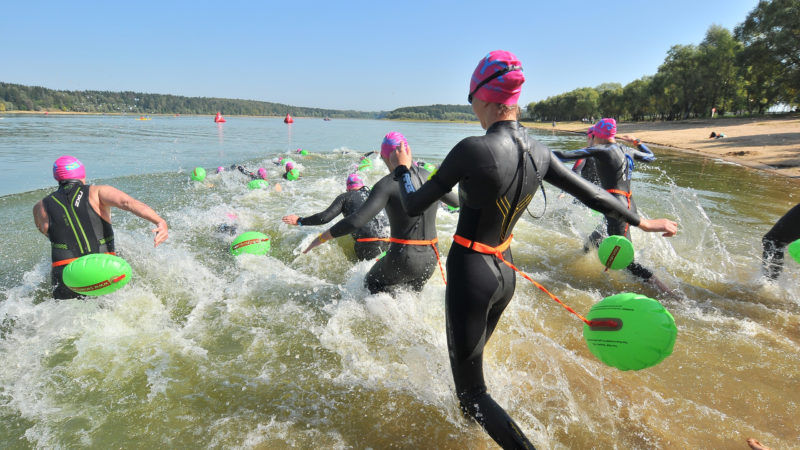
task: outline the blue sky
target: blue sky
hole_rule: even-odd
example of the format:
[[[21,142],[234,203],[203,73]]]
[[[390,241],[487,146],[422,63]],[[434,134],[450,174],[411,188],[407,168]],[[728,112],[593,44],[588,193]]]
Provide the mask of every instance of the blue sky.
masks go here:
[[[465,104],[469,77],[477,62],[492,49],[513,51],[523,63],[526,79],[520,103],[526,104],[581,87],[593,87],[605,82],[626,83],[656,72],[671,45],[699,44],[712,23],[733,30],[757,4],[758,0],[700,0],[591,2],[587,1],[341,1],[274,1],[262,2],[218,1],[133,1],[75,2],[26,0],[3,3],[0,45],[0,81],[68,90],[132,91],[178,95],[251,99],[312,107],[374,111],[429,104]]]

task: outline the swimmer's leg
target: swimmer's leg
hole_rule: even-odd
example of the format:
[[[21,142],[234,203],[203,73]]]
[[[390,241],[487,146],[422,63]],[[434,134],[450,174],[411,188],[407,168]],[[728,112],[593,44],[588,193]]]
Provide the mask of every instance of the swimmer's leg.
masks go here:
[[[763,249],[762,270],[765,276],[771,280],[776,280],[781,274],[783,269],[785,244],[773,239],[769,233],[762,238]]]
[[[63,282],[62,275],[66,266],[59,266],[51,268],[51,276],[52,292],[53,298],[58,300],[85,297],[68,288]]]
[[[533,446],[510,416],[488,395],[483,375],[482,356],[484,347],[513,294],[514,284],[514,275],[510,268],[496,266],[494,257],[475,253],[455,246],[448,257],[448,283],[446,291],[446,323],[449,354],[457,395],[463,412],[477,421],[502,448],[514,448],[533,449]]]

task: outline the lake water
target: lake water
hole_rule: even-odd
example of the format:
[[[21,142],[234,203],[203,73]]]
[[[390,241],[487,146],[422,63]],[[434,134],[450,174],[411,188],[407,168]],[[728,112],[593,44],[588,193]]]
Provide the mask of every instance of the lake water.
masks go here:
[[[453,389],[444,333],[444,285],[437,272],[420,294],[370,295],[361,284],[371,262],[352,263],[352,242],[345,237],[304,255],[300,252],[324,227],[288,227],[279,220],[285,214],[307,215],[322,210],[341,191],[360,154],[377,149],[384,134],[395,129],[407,135],[416,158],[437,163],[463,137],[484,133],[477,125],[354,120],[297,119],[291,127],[274,118],[232,118],[220,126],[207,117],[160,117],[138,122],[133,116],[3,116],[0,120],[0,225],[4,242],[0,262],[0,448],[288,448],[494,448],[484,430],[461,416]],[[657,162],[637,165],[633,193],[642,215],[677,219],[680,233],[670,240],[633,229],[637,259],[685,297],[668,299],[622,272],[604,272],[595,254],[582,254],[583,239],[601,220],[548,185],[546,210],[541,220],[525,215],[515,230],[514,253],[517,265],[582,314],[603,297],[632,290],[660,300],[674,315],[679,333],[673,354],[654,368],[625,373],[602,364],[586,349],[579,321],[523,279],[485,352],[485,372],[491,394],[512,416],[538,448],[747,448],[744,439],[752,435],[774,448],[797,448],[800,441],[800,293],[800,266],[789,259],[779,281],[766,284],[760,273],[760,238],[798,199],[798,182],[715,160],[655,148]],[[116,293],[87,300],[53,301],[49,296],[49,244],[33,225],[31,206],[55,188],[51,163],[61,154],[73,154],[85,163],[89,182],[114,185],[155,208],[170,225],[170,240],[154,250],[150,223],[122,211],[113,212],[117,248],[134,269],[131,283]],[[312,154],[297,158],[303,175],[297,182],[282,182],[284,192],[247,190],[245,177],[234,171],[209,175],[203,183],[188,180],[194,166],[213,167],[242,163],[252,170],[266,166],[270,180],[280,179],[274,158],[291,154],[300,147]],[[259,230],[273,238],[270,256],[231,256],[226,250],[233,237],[215,230],[234,216],[240,230]],[[581,148],[581,136],[531,131],[550,148]],[[457,217],[442,210],[437,218],[441,248],[446,256]],[[388,172],[378,160],[366,177],[371,184]],[[537,216],[546,207],[539,193],[529,209]]]

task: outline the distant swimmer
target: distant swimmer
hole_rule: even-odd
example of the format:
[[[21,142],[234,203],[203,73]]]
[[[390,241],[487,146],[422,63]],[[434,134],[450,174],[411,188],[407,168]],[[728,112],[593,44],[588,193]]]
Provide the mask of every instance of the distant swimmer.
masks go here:
[[[544,180],[572,194],[591,207],[622,221],[626,221],[647,231],[660,231],[673,236],[678,225],[665,219],[650,220],[642,219],[610,194],[580,178],[558,161],[548,148],[531,138],[527,130],[518,122],[519,108],[517,104],[524,78],[520,61],[510,52],[497,50],[482,59],[472,74],[468,99],[486,134],[462,139],[447,155],[432,178],[420,186],[416,183],[410,150],[405,144],[392,153],[395,182],[400,191],[402,203],[409,215],[416,215],[428,209],[458,184],[461,206],[453,244],[448,255],[445,306],[448,352],[457,395],[463,412],[476,420],[501,447],[508,449],[532,449],[533,445],[510,416],[488,393],[483,371],[484,350],[515,290],[516,274],[510,247],[513,229]]]
[[[357,211],[366,201],[370,193],[370,189],[365,185],[362,176],[354,172],[346,178],[346,191],[335,198],[328,208],[321,212],[307,217],[300,217],[296,215],[289,215],[282,218],[282,222],[292,225],[312,226],[326,224],[340,214],[347,217]],[[358,241],[367,238],[389,238],[389,223],[384,212],[380,212],[363,226],[350,233],[355,241],[354,248],[357,259],[362,260],[367,260],[376,258],[389,247],[388,242],[382,241]]]
[[[282,177],[289,181],[295,181],[299,178],[300,174],[296,164],[293,160],[286,162],[284,167],[285,171]]]
[[[346,217],[318,236],[307,248],[304,253],[333,238],[351,233],[365,225],[385,208],[390,224],[390,245],[386,255],[373,265],[366,277],[365,284],[371,293],[386,292],[398,287],[410,288],[420,292],[436,269],[439,255],[438,251],[436,227],[436,214],[439,208],[434,203],[411,217],[403,208],[400,195],[400,189],[390,173],[376,183],[365,203],[354,213]],[[391,153],[402,143],[407,144],[406,138],[399,132],[390,132],[384,137],[381,147],[381,157],[390,170],[394,170],[397,165],[389,160]],[[422,168],[414,167],[410,170],[410,182],[417,187],[421,186],[430,174]],[[458,198],[452,193],[442,199],[451,206],[458,206]]]
[[[247,176],[252,180],[261,180],[268,181],[267,178],[268,174],[266,169],[262,167],[258,169],[254,172],[242,165],[235,164],[230,166],[231,169],[237,169],[241,173]],[[283,190],[280,184],[276,183],[274,187],[274,191],[280,192]],[[269,185],[267,183],[260,182],[267,186]],[[253,183],[253,181],[250,182]]]
[[[111,208],[114,207],[128,211],[155,224],[154,246],[158,246],[168,238],[168,225],[152,208],[110,185],[86,185],[85,167],[77,158],[65,155],[57,159],[53,166],[53,175],[60,187],[37,203],[33,209],[34,221],[39,231],[49,238],[51,246],[53,297],[57,299],[75,298],[80,296],[64,285],[62,278],[63,271],[67,264],[83,255],[98,253],[115,254],[114,234],[111,223]]]
[[[772,280],[777,279],[782,272],[783,268],[784,254],[786,246],[800,238],[800,204],[797,204],[778,220],[775,224],[762,238],[763,250],[763,262],[762,269],[765,276]]]
[[[618,139],[636,145],[636,149],[617,143],[616,137],[616,121],[612,118],[603,118],[592,127],[592,146],[578,150],[568,151],[552,151],[556,156],[563,161],[591,158],[595,160],[597,172],[601,187],[616,196],[620,203],[626,205],[629,210],[635,214],[637,210],[632,197],[631,184],[635,160],[650,162],[655,160],[655,156],[649,148],[639,140],[630,136],[620,136]],[[597,248],[605,236],[619,235],[631,239],[629,224],[624,221],[610,217],[606,217],[606,227],[605,233],[601,230],[595,230],[588,239],[588,244]],[[666,294],[672,291],[653,275],[652,271],[634,261],[626,268],[631,274],[651,283]]]

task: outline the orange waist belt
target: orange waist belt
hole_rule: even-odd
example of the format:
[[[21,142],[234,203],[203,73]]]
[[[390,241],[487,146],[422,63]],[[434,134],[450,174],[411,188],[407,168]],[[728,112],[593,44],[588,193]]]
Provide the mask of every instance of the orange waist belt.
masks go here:
[[[616,189],[608,189],[607,192],[614,194],[622,195],[626,197],[627,201],[627,206],[630,211],[631,207],[631,193],[629,190],[628,192]],[[626,235],[629,228],[629,224],[627,223],[626,222],[625,229],[625,231]]]
[[[70,259],[66,259],[53,262],[51,266],[53,267],[57,267],[66,265],[78,259],[79,258],[68,258]],[[104,254],[115,255],[117,254],[114,252],[104,252]]]
[[[435,245],[438,241],[438,237],[430,240],[409,240],[390,237],[384,238],[374,237],[376,238],[360,238],[355,241],[360,242],[374,242],[379,241],[384,242],[397,243],[407,245],[430,245],[434,250],[443,280],[445,285],[447,284],[445,274],[442,266],[440,257],[437,246]]]
[[[494,247],[478,242],[470,240],[458,235],[454,235],[454,242],[457,244],[472,250],[478,253],[493,255],[524,278],[529,281],[555,301],[564,307],[568,311],[575,315],[585,323],[590,326],[597,326],[608,325],[606,321],[591,321],[582,316],[551,293],[543,286],[535,281],[511,263],[504,259],[502,253],[510,247],[510,244],[513,234],[505,241],[498,246]],[[615,323],[610,326],[618,325]]]

